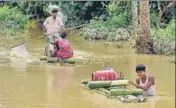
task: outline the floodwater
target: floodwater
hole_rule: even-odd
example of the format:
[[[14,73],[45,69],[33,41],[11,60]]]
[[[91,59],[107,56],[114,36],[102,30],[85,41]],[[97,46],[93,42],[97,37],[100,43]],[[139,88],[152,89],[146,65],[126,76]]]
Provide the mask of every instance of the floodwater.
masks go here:
[[[102,41],[89,41],[73,39],[74,36],[70,35],[69,39],[74,50],[76,55],[86,59],[84,63],[80,63],[75,66],[71,66],[61,67],[58,65],[50,65],[45,63],[33,62],[25,62],[21,60],[13,59],[9,61],[0,61],[0,108],[175,108],[175,64],[169,62],[175,58],[173,56],[149,55],[138,55],[134,53],[134,50],[126,49],[118,49],[114,47],[109,46]],[[145,64],[147,68],[147,72],[155,76],[156,81],[156,97],[154,98],[148,99],[148,101],[144,103],[122,103],[117,100],[113,99],[109,99],[99,94],[86,90],[79,86],[80,82],[85,79],[90,79],[91,73],[97,70],[100,70],[107,66],[111,66],[115,70],[118,72],[123,72],[125,79],[133,80],[134,81],[137,76],[135,72],[135,66],[140,63]],[[43,38],[34,41],[27,44],[26,43],[26,47],[29,52],[34,55],[42,54],[45,42]],[[42,34],[37,30],[31,30],[31,36],[34,38]]]

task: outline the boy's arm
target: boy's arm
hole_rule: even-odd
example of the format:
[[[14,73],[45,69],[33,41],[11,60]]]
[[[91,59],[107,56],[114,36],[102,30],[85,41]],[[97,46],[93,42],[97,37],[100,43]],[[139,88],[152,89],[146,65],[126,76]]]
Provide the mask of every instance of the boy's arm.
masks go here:
[[[139,86],[140,82],[140,79],[138,79],[140,78],[136,79],[136,84],[138,84]]]
[[[136,84],[132,82],[129,82],[133,85],[137,87],[135,88],[139,88],[145,90],[143,91],[147,91],[153,84],[154,86],[154,76],[150,76],[149,80],[146,86],[144,86],[144,87],[139,85],[139,80],[137,78],[136,83]]]

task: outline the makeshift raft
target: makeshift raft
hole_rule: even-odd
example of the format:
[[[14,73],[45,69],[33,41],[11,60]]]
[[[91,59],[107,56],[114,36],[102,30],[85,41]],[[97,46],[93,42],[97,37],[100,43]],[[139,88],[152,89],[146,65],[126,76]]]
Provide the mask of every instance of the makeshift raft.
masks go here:
[[[90,89],[99,88],[105,88],[117,86],[125,86],[129,84],[129,81],[127,80],[116,80],[112,81],[89,81],[87,84],[87,85]]]
[[[40,56],[40,61],[46,61],[48,63],[58,63],[59,61],[57,57],[50,57],[44,56]],[[71,64],[75,64],[76,63],[75,60],[76,62],[75,58],[71,58],[69,59],[65,59],[63,60],[65,64],[66,63]]]
[[[129,81],[127,80],[115,80],[111,81],[83,81],[81,84],[83,87],[89,90],[94,90],[98,93],[103,95],[109,98],[112,98],[120,100],[122,102],[128,103],[131,102],[143,102],[147,99],[142,96],[143,92],[143,90],[139,89],[131,89],[127,88],[127,85],[129,85]]]

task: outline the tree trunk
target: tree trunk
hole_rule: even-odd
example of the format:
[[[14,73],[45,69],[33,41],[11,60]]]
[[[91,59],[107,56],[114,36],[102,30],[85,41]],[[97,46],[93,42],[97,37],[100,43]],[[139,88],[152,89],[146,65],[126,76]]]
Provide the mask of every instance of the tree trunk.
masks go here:
[[[149,1],[140,1],[140,10],[139,17],[140,25],[139,23],[140,31],[140,36],[138,36],[138,39],[136,40],[136,44],[137,50],[136,48],[136,53],[146,54],[150,54],[154,53],[153,48],[153,44],[150,39],[150,25],[149,12],[150,14],[149,9]]]
[[[158,16],[157,27],[158,29],[161,21],[162,12],[163,13],[160,6],[160,1],[157,1],[157,6],[159,11]]]
[[[137,3],[139,2],[135,1],[132,1],[132,22],[133,32],[133,36],[136,37],[137,37],[138,23],[138,8]]]

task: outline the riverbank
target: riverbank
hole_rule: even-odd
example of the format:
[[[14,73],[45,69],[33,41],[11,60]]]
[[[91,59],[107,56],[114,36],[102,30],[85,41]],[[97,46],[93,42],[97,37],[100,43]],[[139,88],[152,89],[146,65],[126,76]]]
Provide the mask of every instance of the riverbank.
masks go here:
[[[36,26],[36,20],[29,20],[29,16],[24,14],[16,8],[9,8],[9,6],[2,6],[4,7],[0,7],[0,42],[1,40],[0,46],[7,47],[15,45],[25,41],[30,38],[28,29],[37,27]]]
[[[10,28],[5,25],[2,24],[0,27],[1,27],[0,36],[0,42],[1,40],[0,46],[3,47],[7,47],[15,45],[23,42],[29,39],[30,37],[29,38],[30,32],[28,30],[31,28],[36,28],[36,21],[29,21],[28,23],[28,27],[24,28],[20,28],[16,29]]]
[[[26,39],[28,35],[28,31],[27,31],[31,24],[32,23],[28,20],[28,16],[23,14],[22,12],[18,11],[18,9],[16,8],[9,8],[9,6],[2,6],[4,7],[0,7],[0,39],[1,41],[0,46],[9,46],[24,40]]]

